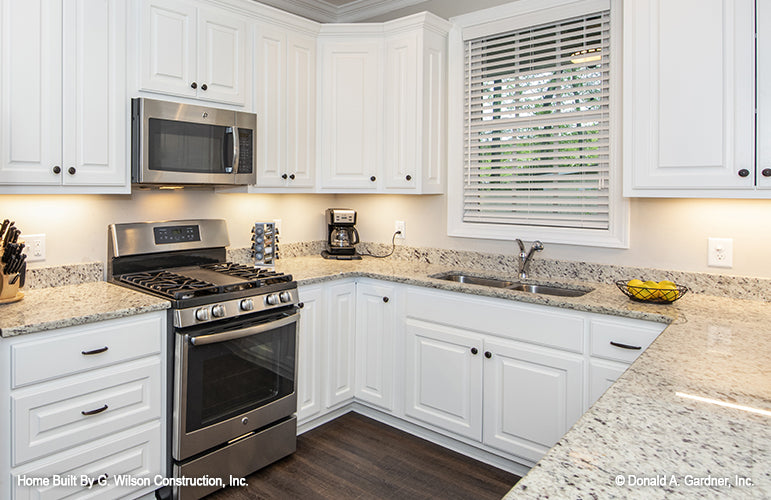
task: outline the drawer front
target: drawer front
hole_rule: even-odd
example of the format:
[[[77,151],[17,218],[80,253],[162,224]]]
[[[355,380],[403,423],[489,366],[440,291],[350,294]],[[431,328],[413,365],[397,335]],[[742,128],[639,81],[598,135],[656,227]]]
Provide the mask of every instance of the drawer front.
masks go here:
[[[159,422],[154,422],[121,434],[114,439],[104,440],[98,444],[58,455],[55,460],[47,461],[45,465],[32,464],[28,467],[16,469],[11,474],[15,500],[51,500],[67,498],[82,498],[111,500],[117,498],[132,498],[155,489],[155,476],[163,473],[161,442],[161,428]],[[81,475],[95,481],[91,488],[81,484]],[[48,479],[48,484],[28,484],[32,478]],[[125,480],[133,480],[132,484],[126,484]]]
[[[613,360],[631,363],[656,339],[666,326],[662,324],[630,320],[625,321],[609,319],[592,319],[591,324],[591,355]]]
[[[164,333],[166,317],[164,312],[150,315],[128,318],[65,329],[56,334],[46,334],[35,340],[18,342],[11,346],[12,389],[35,383],[98,368],[160,352],[162,337]]]
[[[136,361],[71,377],[48,384],[41,388],[36,387],[13,392],[11,398],[13,457],[13,465],[18,465],[37,458],[77,446],[159,417],[161,412],[161,372],[160,359],[156,357]]]
[[[516,340],[582,353],[584,345],[584,317],[579,313],[554,307],[521,303],[509,300],[492,298],[484,298],[466,294],[412,288],[407,292],[406,305],[407,317],[447,325],[456,328],[479,332]]]

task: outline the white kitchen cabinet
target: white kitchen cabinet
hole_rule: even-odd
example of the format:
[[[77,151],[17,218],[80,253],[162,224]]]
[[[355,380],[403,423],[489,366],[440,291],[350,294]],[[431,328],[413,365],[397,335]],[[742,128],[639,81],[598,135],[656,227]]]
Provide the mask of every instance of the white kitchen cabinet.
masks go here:
[[[761,168],[756,172],[754,115],[755,97],[754,2],[750,0],[635,0],[624,2],[624,55],[623,59],[624,115],[624,195],[634,197],[768,197],[768,192],[756,190],[756,177],[762,179]]]
[[[315,187],[316,159],[316,37],[267,23],[260,23],[256,25],[255,48],[256,112],[261,125],[258,129],[260,145],[257,166],[257,188],[285,188],[281,192],[299,188],[304,191]]]
[[[335,282],[327,287],[324,299],[326,303],[326,373],[326,395],[325,402],[327,408],[352,399],[355,393],[355,352],[356,304],[356,285],[354,281]]]
[[[412,190],[425,194],[442,192],[444,179],[442,174],[446,155],[446,79],[447,33],[432,23],[387,37],[385,44],[386,60],[384,163],[383,167],[386,192],[393,190]]]
[[[351,189],[375,191],[378,187],[378,176],[382,159],[382,75],[383,69],[380,39],[350,37],[345,40],[321,38],[320,42],[322,79],[321,83],[320,155],[320,188],[325,189]]]
[[[602,359],[592,358],[589,363],[588,396],[588,406],[590,406],[605,393],[610,386],[620,377],[629,366],[629,364],[606,360]]]
[[[396,287],[385,283],[358,282],[356,300],[355,368],[355,398],[372,404],[391,412],[394,408],[394,350],[397,332],[397,310]]]
[[[218,8],[197,2],[185,2],[177,0],[142,0],[140,22],[140,90],[238,105],[246,104],[247,86],[246,74],[247,46],[247,29],[242,17],[223,8]]]
[[[757,146],[757,187],[763,189],[771,189],[771,2],[760,0],[756,1],[756,26],[757,32],[756,47],[757,81],[756,85],[757,95],[757,132],[756,136]]]
[[[297,418],[300,423],[320,413],[324,409],[323,400],[323,346],[325,339],[324,288],[320,285],[301,286],[298,290],[299,299],[303,306],[300,312],[300,318],[298,327],[297,388],[298,399]]]
[[[0,363],[9,369],[0,372],[0,432],[9,437],[9,444],[0,456],[0,475],[5,478],[58,476],[64,478],[85,474],[91,477],[125,475],[149,479],[166,474],[166,447],[161,444],[171,437],[166,433],[166,311],[159,311],[134,316],[0,340]],[[28,486],[15,481],[0,481],[0,498],[60,498],[85,495],[86,490],[79,482],[63,486],[43,485]],[[144,487],[142,483],[120,488],[110,480],[105,488],[98,489],[99,498],[138,497],[153,491],[155,486]],[[29,369],[32,360],[39,370]]]
[[[510,454],[536,462],[566,433],[583,412],[582,390],[583,356],[517,342],[486,338],[484,344],[484,404],[483,443]]]
[[[405,415],[427,423],[444,430],[478,441],[482,438],[482,393],[483,376],[482,337],[445,325],[409,318],[405,319]]]
[[[130,190],[126,143],[126,129],[129,119],[129,105],[126,96],[126,3],[118,0],[70,0],[17,2],[12,0],[3,0],[0,6],[1,39],[0,75],[3,91],[0,95],[0,184],[4,193],[121,193]]]

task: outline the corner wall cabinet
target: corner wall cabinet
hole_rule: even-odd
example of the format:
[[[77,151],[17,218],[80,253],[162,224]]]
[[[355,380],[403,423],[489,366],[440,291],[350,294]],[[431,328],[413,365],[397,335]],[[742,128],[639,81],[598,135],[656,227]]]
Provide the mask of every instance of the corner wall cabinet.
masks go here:
[[[0,496],[4,498],[67,498],[87,494],[87,486],[80,484],[80,475],[86,475],[92,479],[107,478],[98,491],[104,498],[137,497],[151,492],[155,486],[145,487],[141,481],[133,485],[120,486],[113,480],[117,475],[151,479],[166,474],[165,445],[166,436],[165,354],[166,312],[162,311],[141,315],[0,340],[0,354],[3,366],[9,368],[0,375],[0,430],[11,439],[0,460],[0,474],[9,480],[1,482]],[[24,476],[37,478],[57,476],[61,479],[76,477],[77,481],[61,485],[25,485],[17,479]]]
[[[174,0],[142,0],[140,19],[140,90],[210,101],[239,105],[246,104],[247,88],[247,29],[242,17],[223,8],[208,7],[205,3]]]
[[[346,25],[323,25],[319,36],[321,77],[320,85],[319,186],[320,192],[366,192],[420,194],[440,193],[443,189],[443,172],[446,144],[446,68],[448,23],[429,14],[424,13],[380,24]]]
[[[317,311],[321,299],[325,318],[303,311],[299,365],[312,367],[298,380],[300,425],[309,426],[352,401],[480,450],[528,466],[540,459],[648,346],[664,330],[664,324],[444,291],[363,278],[300,287],[300,301],[312,301]],[[326,388],[325,402],[312,404],[310,394],[319,394],[318,384]],[[308,377],[318,362],[324,364],[320,381]],[[328,353],[304,347],[321,339]],[[322,334],[305,334],[310,324]]]
[[[771,172],[767,150],[755,162],[755,3],[751,0],[712,0],[706,2],[695,0],[636,0],[624,2],[624,107],[624,196],[636,197],[765,198],[771,196]],[[768,47],[763,47],[759,37],[757,58],[760,96],[767,95],[760,77],[768,74]],[[767,38],[768,24],[760,11],[757,29]],[[769,113],[767,109],[758,109],[759,127],[767,126]],[[768,139],[758,135],[759,145],[768,144]],[[767,2],[761,1],[757,5],[762,12]]]
[[[126,133],[129,117],[129,105],[126,95],[126,3],[119,0],[44,1],[40,0],[28,1],[3,0],[0,4],[0,89],[0,193],[124,193],[130,190],[127,164]]]

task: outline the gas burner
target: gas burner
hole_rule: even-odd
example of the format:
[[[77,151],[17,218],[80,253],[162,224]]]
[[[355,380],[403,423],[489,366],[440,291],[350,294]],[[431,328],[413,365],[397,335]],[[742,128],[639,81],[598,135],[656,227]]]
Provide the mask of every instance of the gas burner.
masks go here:
[[[202,265],[201,268],[224,274],[229,276],[242,278],[246,280],[255,281],[258,286],[292,281],[292,276],[284,274],[264,268],[257,268],[235,263],[226,262],[220,263]]]
[[[167,271],[158,271],[154,272],[142,272],[120,276],[120,280],[146,289],[155,291],[175,299],[184,299],[217,292],[218,287],[211,283],[181,275]]]

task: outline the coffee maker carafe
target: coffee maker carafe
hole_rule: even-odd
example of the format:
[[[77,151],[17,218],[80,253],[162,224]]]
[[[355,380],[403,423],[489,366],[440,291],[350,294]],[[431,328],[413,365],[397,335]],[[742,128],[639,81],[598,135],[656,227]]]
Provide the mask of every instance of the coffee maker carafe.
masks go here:
[[[323,258],[347,260],[362,258],[356,252],[355,245],[359,243],[359,236],[355,227],[356,219],[356,211],[349,209],[332,208],[326,210],[327,234],[326,249],[322,253]]]

